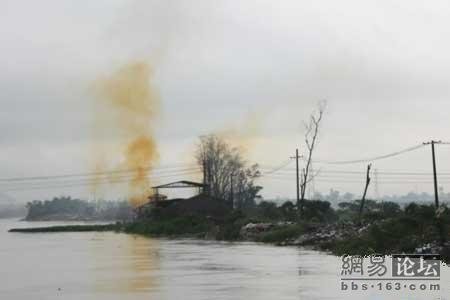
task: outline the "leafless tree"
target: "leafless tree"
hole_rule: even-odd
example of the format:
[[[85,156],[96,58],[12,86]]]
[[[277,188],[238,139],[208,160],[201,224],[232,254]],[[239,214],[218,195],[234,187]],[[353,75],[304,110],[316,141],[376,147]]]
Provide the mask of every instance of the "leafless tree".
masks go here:
[[[326,105],[325,101],[318,104],[318,109],[311,114],[308,122],[304,122],[305,132],[304,138],[306,150],[306,153],[304,157],[305,162],[305,166],[302,171],[301,177],[300,188],[301,195],[300,199],[300,203],[296,203],[301,215],[303,214],[303,211],[305,196],[307,185],[314,177],[317,174],[310,174],[312,167],[312,158],[318,138],[320,125],[325,111]]]
[[[246,162],[243,158],[238,148],[231,147],[221,137],[212,134],[200,137],[200,141],[197,148],[196,159],[203,171],[204,181],[209,187],[209,192],[213,197],[234,203],[239,207],[252,202],[259,197],[258,193],[262,188],[254,183],[254,180],[260,176],[258,165],[246,166]]]

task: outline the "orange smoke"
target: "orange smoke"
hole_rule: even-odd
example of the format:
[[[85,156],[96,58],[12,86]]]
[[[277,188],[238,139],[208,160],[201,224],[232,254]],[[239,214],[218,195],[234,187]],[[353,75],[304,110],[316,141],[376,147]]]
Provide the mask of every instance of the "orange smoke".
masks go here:
[[[128,146],[126,152],[126,164],[130,169],[135,170],[133,178],[130,182],[131,196],[130,200],[133,205],[138,205],[146,202],[148,198],[149,183],[147,178],[149,171],[148,166],[151,166],[153,161],[157,159],[157,155],[155,142],[150,136],[141,136],[132,141]]]
[[[148,63],[142,62],[135,62],[124,66],[110,76],[97,80],[95,84],[96,104],[94,131],[96,135],[96,145],[94,149],[95,163],[94,161],[95,171],[131,170],[128,187],[128,197],[133,205],[139,205],[147,201],[150,189],[149,175],[154,164],[158,158],[156,143],[153,133],[153,128],[159,107],[159,97],[151,85],[152,71]],[[95,190],[100,181],[97,177],[93,182]],[[111,182],[117,182],[114,177],[110,177]],[[124,174],[120,174],[123,179]]]

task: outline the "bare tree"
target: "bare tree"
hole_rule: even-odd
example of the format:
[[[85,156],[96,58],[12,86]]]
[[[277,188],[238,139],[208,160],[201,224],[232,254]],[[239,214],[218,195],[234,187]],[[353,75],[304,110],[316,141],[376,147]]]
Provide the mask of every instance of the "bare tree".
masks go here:
[[[209,192],[212,196],[225,201],[229,201],[232,206],[236,203],[238,207],[254,202],[255,199],[259,197],[258,193],[262,188],[254,183],[254,180],[260,176],[258,165],[247,166],[238,148],[231,147],[221,138],[213,134],[200,137],[200,141],[197,148],[196,158],[203,171],[204,183],[209,186]]]
[[[301,192],[300,203],[297,203],[297,207],[298,207],[300,211],[300,215],[304,214],[303,213],[304,203],[307,184],[314,178],[315,174],[310,174],[312,167],[312,158],[317,141],[319,132],[320,124],[322,120],[326,105],[325,101],[318,104],[318,110],[310,115],[309,121],[304,123],[305,131],[304,139],[306,148],[306,153],[304,157],[305,161],[305,166],[302,171],[301,178],[300,188]]]

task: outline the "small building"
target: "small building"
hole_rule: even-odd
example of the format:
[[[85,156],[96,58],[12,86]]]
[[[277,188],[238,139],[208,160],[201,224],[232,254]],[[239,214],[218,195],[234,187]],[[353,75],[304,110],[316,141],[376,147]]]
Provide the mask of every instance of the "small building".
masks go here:
[[[149,197],[149,202],[135,209],[137,218],[152,218],[156,215],[166,217],[172,217],[197,215],[219,219],[225,216],[230,210],[230,208],[224,200],[215,198],[210,196],[208,185],[201,183],[183,180],[152,187],[153,191],[153,195]],[[192,197],[186,198],[174,198],[170,199],[166,196],[160,193],[160,189],[177,189],[179,188],[193,188],[198,190],[198,194]]]
[[[161,194],[158,192],[162,189],[196,189],[198,190],[198,194],[208,193],[209,188],[207,184],[190,181],[184,180],[180,181],[178,181],[160,185],[152,187],[153,193],[154,196],[159,197],[157,196]]]

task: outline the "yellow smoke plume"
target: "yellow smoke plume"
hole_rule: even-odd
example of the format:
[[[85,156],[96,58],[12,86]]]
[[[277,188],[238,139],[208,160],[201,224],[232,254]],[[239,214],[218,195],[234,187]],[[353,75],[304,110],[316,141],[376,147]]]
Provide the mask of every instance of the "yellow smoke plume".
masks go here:
[[[158,153],[155,139],[153,133],[153,128],[157,118],[160,104],[158,95],[151,84],[152,76],[152,70],[149,64],[145,62],[134,62],[121,67],[111,75],[98,79],[95,83],[95,107],[94,130],[96,141],[94,148],[94,168],[96,172],[105,172],[117,170],[131,170],[131,178],[129,172],[128,197],[132,204],[136,206],[146,202],[149,196],[150,188],[149,176],[152,168],[158,159]],[[124,176],[124,173],[111,173],[110,182],[118,182],[117,177]],[[104,176],[94,179],[92,183],[94,189],[97,189],[99,181],[104,180]]]

